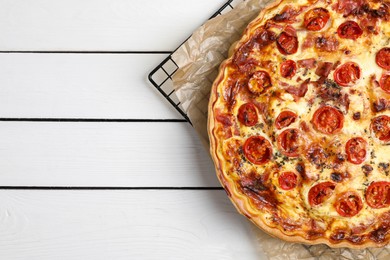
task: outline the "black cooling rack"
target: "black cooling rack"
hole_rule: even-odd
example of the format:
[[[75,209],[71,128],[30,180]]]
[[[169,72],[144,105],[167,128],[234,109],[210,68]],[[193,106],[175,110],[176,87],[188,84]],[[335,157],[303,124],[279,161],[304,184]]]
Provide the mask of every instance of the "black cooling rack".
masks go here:
[[[175,94],[175,91],[173,87],[172,77],[174,73],[178,70],[178,66],[174,59],[172,58],[172,54],[182,45],[187,41],[185,41],[174,51],[165,59],[148,75],[148,79],[169,102],[190,124],[190,120],[182,107],[180,102]],[[210,19],[234,9],[235,3],[236,3],[242,0],[229,0],[215,13],[208,19]]]

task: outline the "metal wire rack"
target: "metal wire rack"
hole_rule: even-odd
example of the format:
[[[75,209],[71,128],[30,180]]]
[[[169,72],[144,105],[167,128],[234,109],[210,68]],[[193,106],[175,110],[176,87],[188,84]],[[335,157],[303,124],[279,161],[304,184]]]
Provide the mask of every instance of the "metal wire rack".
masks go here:
[[[181,105],[180,102],[175,94],[175,91],[173,87],[172,76],[177,71],[179,67],[175,61],[172,57],[172,55],[181,45],[177,49],[159,64],[148,76],[149,80],[153,85],[186,120],[191,124],[190,120]],[[216,16],[221,15],[235,8],[235,2],[239,2],[239,0],[228,0],[224,5],[220,7],[218,11],[213,14],[209,19],[216,17]]]

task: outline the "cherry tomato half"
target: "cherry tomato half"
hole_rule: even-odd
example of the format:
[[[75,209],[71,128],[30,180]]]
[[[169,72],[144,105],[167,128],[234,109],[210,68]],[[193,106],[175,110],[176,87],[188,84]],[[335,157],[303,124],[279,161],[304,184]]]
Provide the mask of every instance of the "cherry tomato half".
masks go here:
[[[297,114],[291,111],[287,111],[287,110],[281,112],[276,119],[275,124],[275,125],[277,129],[281,129],[287,127],[296,121],[297,117]]]
[[[297,66],[295,61],[291,60],[287,60],[282,63],[281,62],[280,68],[280,72],[282,77],[286,78],[290,78],[291,79],[296,74]]]
[[[390,182],[384,181],[380,181],[376,182],[372,182],[369,186],[366,191],[365,198],[368,205],[373,208],[382,208],[386,207],[390,205]]]
[[[304,18],[304,25],[307,30],[312,31],[318,31],[325,27],[330,17],[329,11],[324,8],[314,8],[305,13]]]
[[[309,202],[311,206],[316,206],[321,204],[328,199],[332,195],[334,190],[336,186],[334,183],[327,181],[329,182],[323,182],[318,184],[314,186],[309,190],[308,197]]]
[[[361,28],[356,22],[352,21],[347,21],[343,23],[338,27],[337,32],[340,38],[350,39],[355,40],[363,34],[363,30]]]
[[[346,144],[345,150],[346,150],[348,161],[354,164],[360,164],[365,160],[367,152],[367,143],[363,138],[359,137],[357,137],[350,139]]]
[[[360,68],[357,63],[352,62],[348,62],[336,68],[336,70],[333,75],[334,76],[334,80],[341,86],[350,86],[356,82],[361,76],[361,72]]]
[[[272,156],[272,147],[269,141],[264,138],[265,137],[259,136],[253,136],[249,138],[245,141],[244,148],[244,152],[245,156],[248,160],[254,164],[258,164],[259,165],[267,163],[271,158]]]
[[[362,209],[363,205],[362,201],[360,197],[356,192],[348,191],[339,195],[339,196],[334,204],[334,206],[339,215],[343,216],[344,217],[352,217],[359,213],[360,210]]]
[[[242,105],[241,105],[238,111],[238,116],[237,114],[238,121],[242,124],[246,126],[254,126],[258,121],[258,116],[257,112],[256,107],[253,103],[246,103]]]
[[[284,172],[279,176],[278,180],[280,187],[284,190],[290,190],[296,187],[297,185],[297,177],[295,173],[291,172]]]
[[[299,139],[300,133],[299,135],[299,130],[294,128],[295,129],[287,129],[282,132],[278,137],[277,139],[279,147],[281,153],[289,157],[298,157],[299,153],[300,140]]]
[[[390,74],[383,74],[381,77],[380,81],[380,85],[381,89],[387,93],[389,93],[390,95]]]
[[[385,115],[384,115],[373,118],[371,121],[371,129],[374,134],[379,140],[387,142],[388,141],[390,141],[390,117]]]
[[[342,129],[344,120],[344,117],[342,113],[337,109],[333,107],[329,106],[324,106],[315,111],[315,112],[312,119],[312,122],[316,130],[322,133],[327,134],[333,134],[338,132]]]
[[[377,65],[384,69],[389,70],[390,70],[390,47],[385,47],[378,51],[376,55],[376,61]]]

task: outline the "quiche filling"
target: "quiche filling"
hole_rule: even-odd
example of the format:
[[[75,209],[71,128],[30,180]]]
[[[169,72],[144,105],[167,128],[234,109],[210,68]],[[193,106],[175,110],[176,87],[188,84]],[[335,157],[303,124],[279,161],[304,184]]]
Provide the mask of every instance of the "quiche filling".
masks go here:
[[[238,209],[260,227],[272,234],[286,240],[310,243],[325,243],[331,246],[344,246],[361,247],[386,245],[390,239],[390,26],[390,1],[346,0],[285,0],[279,1],[263,11],[247,28],[230,58],[221,65],[219,75],[213,85],[209,108],[209,134],[212,154],[220,181]]]

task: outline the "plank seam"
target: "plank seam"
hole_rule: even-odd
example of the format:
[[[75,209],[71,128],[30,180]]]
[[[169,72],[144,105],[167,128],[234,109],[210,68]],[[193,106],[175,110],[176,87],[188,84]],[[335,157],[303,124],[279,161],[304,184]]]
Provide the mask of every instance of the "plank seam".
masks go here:
[[[223,188],[221,187],[100,187],[78,186],[80,187],[74,186],[0,186],[0,190],[223,190]]]
[[[69,50],[59,51],[30,51],[6,50],[2,50],[4,51],[0,51],[1,54],[170,54],[173,52],[171,51],[73,51]]]
[[[152,123],[159,122],[157,123],[166,122],[170,123],[175,122],[188,122],[184,119],[116,119],[94,118],[0,118],[0,121],[7,122],[95,122],[93,123],[98,122],[107,123],[116,122],[120,123],[129,122],[140,122],[142,123],[147,122]]]

